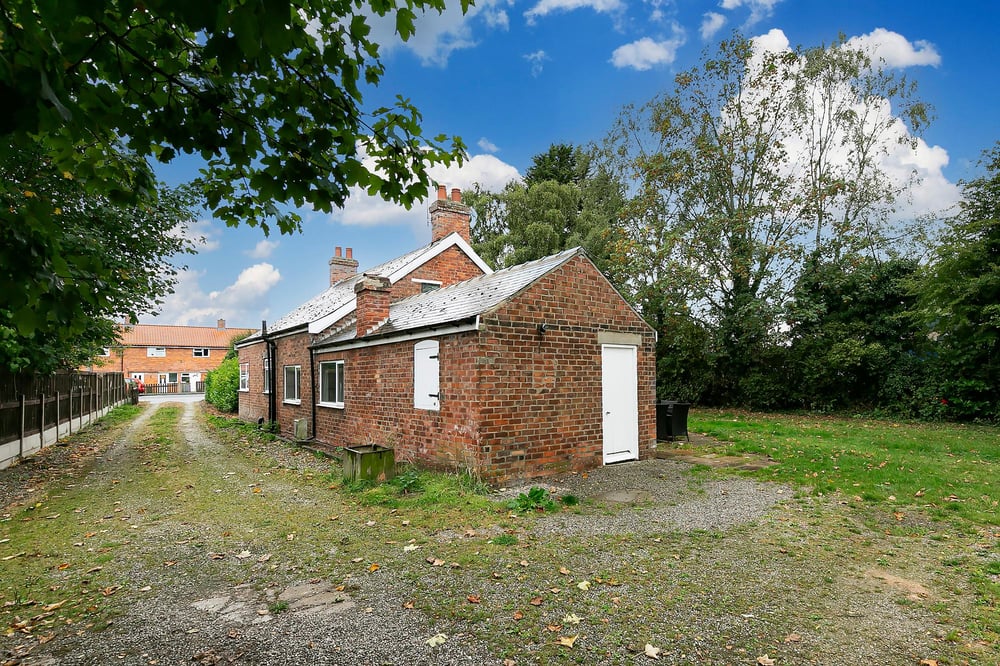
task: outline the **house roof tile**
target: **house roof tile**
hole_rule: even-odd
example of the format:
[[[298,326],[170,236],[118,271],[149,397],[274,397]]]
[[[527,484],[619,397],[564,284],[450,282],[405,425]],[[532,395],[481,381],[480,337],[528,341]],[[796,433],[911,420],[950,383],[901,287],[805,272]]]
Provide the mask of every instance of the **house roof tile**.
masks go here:
[[[444,238],[360,272],[337,282],[318,295],[310,299],[268,326],[268,333],[275,334],[306,326],[353,302],[355,298],[354,286],[366,274],[372,274],[390,278],[395,274],[411,265],[419,265],[424,260],[436,255],[438,251],[453,244],[463,244],[456,233]],[[258,340],[261,336],[259,330],[246,338],[246,341]],[[480,264],[489,273],[489,267],[476,256],[473,260]]]
[[[380,337],[411,330],[454,323],[488,313],[506,302],[540,278],[584,251],[578,247],[560,253],[477,277],[430,292],[413,296],[391,304],[388,319],[384,325],[371,335]],[[345,326],[319,342],[315,346],[333,345],[356,339],[356,327]]]
[[[193,348],[197,347],[220,348],[228,348],[233,337],[253,333],[255,329],[245,328],[227,328],[188,326],[138,324],[125,327],[120,341],[126,346],[145,346]]]

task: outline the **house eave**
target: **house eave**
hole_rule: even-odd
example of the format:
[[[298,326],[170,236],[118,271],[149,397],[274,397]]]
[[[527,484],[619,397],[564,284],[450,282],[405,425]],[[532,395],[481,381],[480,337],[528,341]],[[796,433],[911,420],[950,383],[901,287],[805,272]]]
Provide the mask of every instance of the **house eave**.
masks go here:
[[[310,348],[316,353],[322,353],[377,346],[456,334],[478,330],[480,325],[480,316],[472,317],[456,322],[412,329],[405,331],[389,333],[382,335],[376,334],[337,343],[322,343],[311,345]]]

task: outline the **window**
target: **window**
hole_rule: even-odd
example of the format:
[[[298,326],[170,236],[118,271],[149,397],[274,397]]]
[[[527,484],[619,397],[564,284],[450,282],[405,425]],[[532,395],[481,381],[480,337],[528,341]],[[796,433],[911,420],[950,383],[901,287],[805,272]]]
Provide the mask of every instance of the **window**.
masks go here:
[[[439,390],[439,344],[437,340],[425,340],[417,343],[414,347],[414,408],[419,409],[432,410],[436,411],[440,409]]]
[[[320,363],[320,405],[339,407],[344,407],[344,361],[334,361]]]
[[[420,288],[420,293],[425,294],[441,288],[443,282],[419,279],[414,278],[412,281],[419,284]]]
[[[284,402],[300,403],[300,389],[301,365],[284,366]]]
[[[166,349],[163,347],[147,347],[147,357],[166,357]]]
[[[111,355],[111,349],[109,348],[102,348],[98,356],[105,357],[107,357]]]
[[[271,384],[270,358],[266,354],[263,358],[263,393],[270,393],[271,389],[270,382]]]
[[[135,380],[142,382],[144,381],[144,375],[145,374],[141,373],[134,372],[130,374],[130,377]]]
[[[177,373],[158,373],[158,383],[177,383]]]
[[[245,392],[249,390],[249,363],[241,363],[239,369],[240,369],[239,380],[239,391]]]
[[[193,357],[210,357],[210,348],[194,348],[192,354],[193,352]]]

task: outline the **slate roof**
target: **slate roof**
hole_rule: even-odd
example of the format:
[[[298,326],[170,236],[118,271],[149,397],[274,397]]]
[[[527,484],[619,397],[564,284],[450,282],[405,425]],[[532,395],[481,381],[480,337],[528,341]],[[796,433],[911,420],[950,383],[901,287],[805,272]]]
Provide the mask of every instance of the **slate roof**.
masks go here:
[[[578,247],[553,255],[457,283],[428,293],[416,295],[391,304],[387,321],[376,332],[365,337],[379,337],[412,330],[460,322],[488,312],[505,303],[547,273],[559,267],[584,251]],[[340,330],[317,342],[315,346],[334,345],[356,339],[356,327],[346,325]]]
[[[137,324],[125,327],[121,337],[122,344],[126,346],[147,346],[185,348],[228,348],[231,340],[235,336],[255,332],[250,328],[227,328],[187,326]]]
[[[268,333],[273,334],[304,326],[327,315],[352,301],[355,296],[354,286],[366,274],[375,274],[387,277],[416,259],[446,239],[432,243],[341,280],[272,323],[268,325]],[[261,338],[259,330],[247,337],[247,341]]]

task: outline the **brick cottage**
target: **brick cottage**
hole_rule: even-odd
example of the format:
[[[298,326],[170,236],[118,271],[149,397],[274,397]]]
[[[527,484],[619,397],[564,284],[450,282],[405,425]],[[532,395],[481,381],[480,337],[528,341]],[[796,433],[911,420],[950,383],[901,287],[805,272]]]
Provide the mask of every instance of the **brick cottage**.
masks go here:
[[[650,457],[655,447],[655,334],[579,248],[495,272],[469,247],[469,212],[455,189],[449,201],[442,186],[431,208],[432,243],[360,274],[350,251],[332,257],[330,289],[238,345],[241,368],[240,417],[249,420],[274,420],[284,435],[341,446],[375,443],[393,447],[398,461],[468,469],[495,483],[588,469],[604,464]]]

